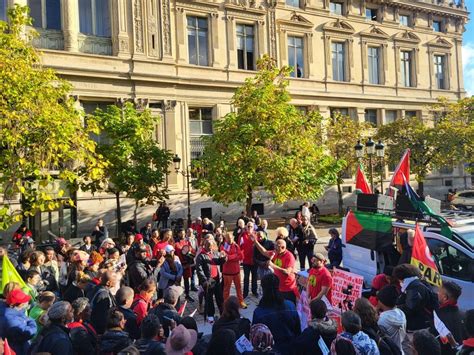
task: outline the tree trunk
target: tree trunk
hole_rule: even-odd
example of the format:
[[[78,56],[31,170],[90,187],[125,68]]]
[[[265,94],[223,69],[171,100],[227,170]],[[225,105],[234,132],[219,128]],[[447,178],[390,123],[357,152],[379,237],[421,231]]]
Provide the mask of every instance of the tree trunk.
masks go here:
[[[342,193],[341,180],[338,176],[337,182],[338,198],[338,210],[339,216],[341,216],[342,217],[344,212],[343,211],[343,202]]]
[[[420,197],[424,197],[424,184],[423,180],[418,182],[418,193]]]
[[[137,211],[139,203],[139,201],[137,200],[135,200],[134,218],[134,222],[137,229],[138,228],[137,217]]]
[[[116,214],[117,224],[116,237],[119,238],[120,238],[120,233],[122,221],[121,220],[121,212],[120,197],[120,193],[118,192],[115,193],[116,201]]]
[[[246,210],[247,216],[251,216],[252,214],[251,207],[252,209],[252,204],[253,192],[251,186],[247,187],[247,191],[246,206]]]

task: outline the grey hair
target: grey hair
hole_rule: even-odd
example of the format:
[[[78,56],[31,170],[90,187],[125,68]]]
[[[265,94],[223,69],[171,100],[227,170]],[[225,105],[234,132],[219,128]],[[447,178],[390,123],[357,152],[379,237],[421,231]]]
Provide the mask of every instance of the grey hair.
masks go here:
[[[73,309],[75,314],[79,314],[83,312],[89,304],[89,302],[88,298],[84,297],[80,297],[73,301],[72,306]]]
[[[70,303],[66,301],[58,301],[51,306],[47,313],[50,320],[55,321],[59,321],[64,320],[68,312],[69,307],[71,307]]]

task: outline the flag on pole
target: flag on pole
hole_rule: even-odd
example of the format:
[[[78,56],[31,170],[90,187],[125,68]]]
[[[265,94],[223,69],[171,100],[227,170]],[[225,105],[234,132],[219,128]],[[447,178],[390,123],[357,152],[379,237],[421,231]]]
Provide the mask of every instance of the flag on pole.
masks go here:
[[[411,264],[418,267],[425,279],[425,280],[435,286],[441,286],[442,280],[440,274],[434,261],[431,253],[428,247],[425,239],[421,230],[417,224],[415,230],[415,235],[412,249]]]
[[[356,177],[356,189],[365,194],[372,194],[372,191],[370,185],[369,185],[365,176],[361,168],[361,163],[358,167]]]
[[[2,278],[0,286],[0,292],[3,293],[3,290],[5,286],[8,282],[15,282],[19,283],[21,288],[26,288],[27,286],[23,279],[21,277],[18,273],[18,272],[9,259],[7,255],[3,255],[2,266]]]
[[[354,212],[350,210],[345,219],[346,243],[356,245],[367,249],[376,250],[384,249],[386,247],[392,245],[393,241],[392,224],[392,220],[390,216],[374,213]]]
[[[399,189],[404,185],[404,181],[403,176],[405,176],[408,180],[410,176],[410,149],[406,149],[402,157],[395,170],[389,185],[388,193],[391,197],[394,191],[389,187],[395,187]]]

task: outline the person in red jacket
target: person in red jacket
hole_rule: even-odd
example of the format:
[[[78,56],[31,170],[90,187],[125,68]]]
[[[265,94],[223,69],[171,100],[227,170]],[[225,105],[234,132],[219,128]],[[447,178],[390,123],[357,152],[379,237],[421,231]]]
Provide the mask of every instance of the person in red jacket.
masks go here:
[[[159,259],[161,255],[164,255],[165,253],[164,251],[167,245],[172,245],[173,247],[174,242],[171,230],[165,230],[162,235],[160,242],[155,245],[153,249],[153,254],[154,258]]]
[[[27,238],[32,238],[32,232],[27,228],[26,224],[21,224],[20,226],[13,235],[12,240],[12,242],[16,244],[17,248],[18,247],[23,243],[25,243]]]
[[[255,265],[253,261],[253,257],[254,243],[252,239],[256,239],[257,236],[255,231],[253,222],[248,222],[246,226],[246,230],[240,235],[238,243],[243,253],[243,259],[242,263],[244,272],[244,285],[243,296],[245,299],[248,295],[249,291],[250,276],[251,274],[252,282],[251,286],[253,295],[258,299],[257,272],[257,265]]]
[[[195,231],[197,240],[198,240],[198,243],[201,244],[201,240],[203,235],[203,226],[201,217],[197,217],[195,221],[191,224],[191,228]]]
[[[139,293],[135,295],[131,308],[137,317],[137,326],[140,328],[141,323],[146,316],[147,316],[148,312],[151,307],[151,301],[156,291],[156,282],[150,279],[147,279],[138,287]]]
[[[221,246],[220,250],[227,254],[227,261],[223,265],[223,270],[224,288],[223,292],[224,302],[229,298],[232,282],[234,283],[237,297],[242,308],[247,308],[247,305],[244,301],[242,293],[241,284],[240,267],[240,263],[243,258],[243,254],[238,244],[234,242],[234,237],[232,233],[225,233],[225,242]]]

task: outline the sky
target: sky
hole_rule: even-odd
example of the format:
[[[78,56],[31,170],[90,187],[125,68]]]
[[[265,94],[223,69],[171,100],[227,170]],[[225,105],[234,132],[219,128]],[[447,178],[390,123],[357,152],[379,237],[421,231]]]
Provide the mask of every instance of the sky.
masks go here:
[[[464,84],[468,95],[474,95],[474,0],[466,0],[465,3],[470,13],[470,20],[467,24],[463,39],[463,57],[464,79]]]

